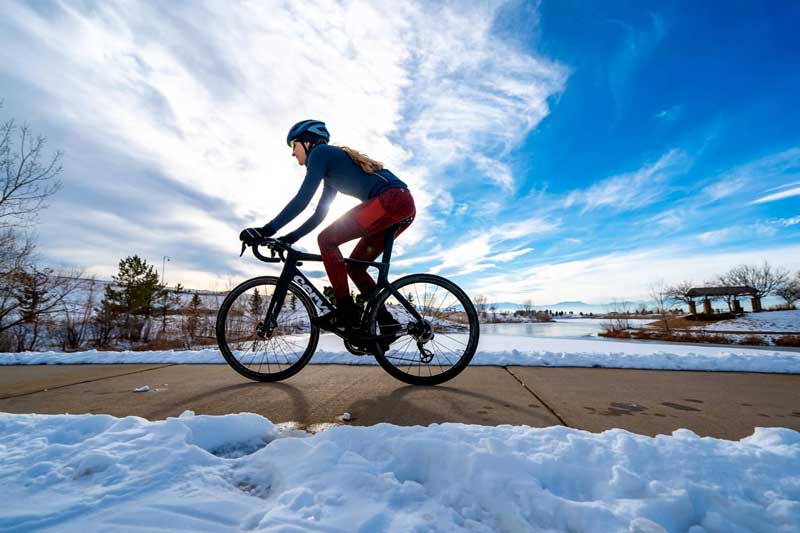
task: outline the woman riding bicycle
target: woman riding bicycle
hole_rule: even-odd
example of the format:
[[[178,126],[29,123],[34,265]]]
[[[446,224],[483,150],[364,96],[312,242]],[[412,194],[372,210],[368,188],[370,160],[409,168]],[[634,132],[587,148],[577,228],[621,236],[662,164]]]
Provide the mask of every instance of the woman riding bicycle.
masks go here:
[[[317,120],[304,120],[294,125],[288,133],[287,141],[298,164],[307,168],[305,179],[296,195],[272,221],[259,228],[247,228],[241,232],[240,239],[249,245],[260,244],[295,218],[306,208],[322,181],[323,191],[316,209],[310,218],[298,228],[279,239],[289,244],[294,243],[317,227],[325,218],[338,191],[357,198],[363,202],[347,212],[322,231],[317,238],[325,269],[331,283],[337,310],[319,317],[318,324],[325,329],[358,327],[359,315],[349,289],[347,275],[352,278],[363,297],[368,298],[376,285],[364,264],[346,263],[339,249],[340,244],[360,238],[349,258],[373,262],[382,252],[386,230],[401,223],[394,236],[401,234],[411,223],[415,215],[414,201],[406,185],[380,163],[350,148],[328,145],[330,135],[324,123]],[[378,311],[377,320],[381,324],[397,323],[384,306]]]

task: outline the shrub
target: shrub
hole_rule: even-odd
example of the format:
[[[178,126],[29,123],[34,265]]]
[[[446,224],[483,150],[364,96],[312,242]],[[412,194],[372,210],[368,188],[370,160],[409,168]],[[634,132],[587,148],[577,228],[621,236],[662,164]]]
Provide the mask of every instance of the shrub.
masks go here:
[[[739,340],[738,339],[738,344],[745,345],[767,345],[768,343],[765,338],[757,335],[749,335]]]
[[[630,338],[631,334],[627,331],[621,330],[604,330],[597,335],[612,338]]]
[[[773,341],[776,346],[791,347],[800,347],[800,335],[785,335],[777,338]]]

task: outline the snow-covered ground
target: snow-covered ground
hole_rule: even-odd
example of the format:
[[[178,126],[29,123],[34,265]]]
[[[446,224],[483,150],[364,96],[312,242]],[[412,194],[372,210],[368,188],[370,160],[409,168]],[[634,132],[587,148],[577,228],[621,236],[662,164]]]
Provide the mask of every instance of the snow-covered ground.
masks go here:
[[[752,436],[736,441],[701,438],[686,429],[652,438],[616,429],[597,434],[560,427],[434,425],[427,427],[401,427],[385,424],[368,427],[337,427],[315,435],[279,428],[258,415],[195,416],[189,411],[180,417],[152,422],[137,417],[117,418],[106,415],[57,416],[0,414],[0,485],[3,494],[0,521],[2,531],[260,531],[473,531],[624,531],[629,532],[798,531],[800,516],[800,433],[787,428],[757,428]]]
[[[760,331],[767,332],[771,331],[790,332],[800,332],[800,310],[794,310],[790,311],[776,311],[756,313],[749,313],[731,320],[721,321],[704,328],[709,331]]]
[[[800,373],[800,352],[776,349],[756,349],[738,346],[723,347],[592,339],[541,338],[499,335],[483,335],[480,340],[479,347],[471,365],[506,365],[694,370],[738,371],[784,373]],[[217,348],[194,351],[110,352],[89,351],[72,353],[54,352],[0,353],[0,365],[33,364],[82,364],[157,363],[210,364],[225,363]],[[331,334],[321,335],[317,352],[311,360],[311,364],[377,364],[372,356],[356,357],[345,350],[339,338]]]

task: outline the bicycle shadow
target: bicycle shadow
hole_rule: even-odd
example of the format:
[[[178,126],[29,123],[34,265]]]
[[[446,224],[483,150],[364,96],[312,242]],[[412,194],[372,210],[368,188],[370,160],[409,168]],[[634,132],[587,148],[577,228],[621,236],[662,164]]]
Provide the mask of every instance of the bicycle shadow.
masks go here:
[[[273,423],[302,420],[306,420],[310,411],[306,395],[298,388],[287,383],[264,383],[249,381],[200,392],[195,395],[183,398],[167,407],[153,411],[150,418],[159,419],[178,414],[186,410],[192,410],[200,414],[229,414],[233,412],[252,412],[268,417]],[[241,408],[242,397],[245,392],[252,401],[245,410]],[[281,394],[285,399],[278,398],[275,393]]]
[[[527,407],[513,404],[508,399],[457,387],[440,385],[431,387],[405,385],[386,394],[354,401],[349,411],[354,415],[353,422],[358,425],[369,425],[384,422],[400,425],[425,425],[449,422],[487,425],[512,424],[525,424],[536,427],[545,427],[559,424],[533,396]]]

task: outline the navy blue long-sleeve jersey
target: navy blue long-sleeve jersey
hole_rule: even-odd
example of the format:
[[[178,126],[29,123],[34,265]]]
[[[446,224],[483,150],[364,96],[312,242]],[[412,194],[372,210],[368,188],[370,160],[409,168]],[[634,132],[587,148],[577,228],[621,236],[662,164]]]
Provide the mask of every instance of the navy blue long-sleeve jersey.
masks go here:
[[[292,233],[295,240],[307,234],[323,221],[338,191],[365,201],[391,188],[407,188],[406,184],[387,169],[383,169],[371,174],[365,172],[340,148],[322,143],[313,148],[309,154],[306,162],[307,172],[299,191],[281,212],[269,223],[276,232],[300,214],[309,204],[320,184],[324,181],[322,196],[313,215],[301,226]]]

